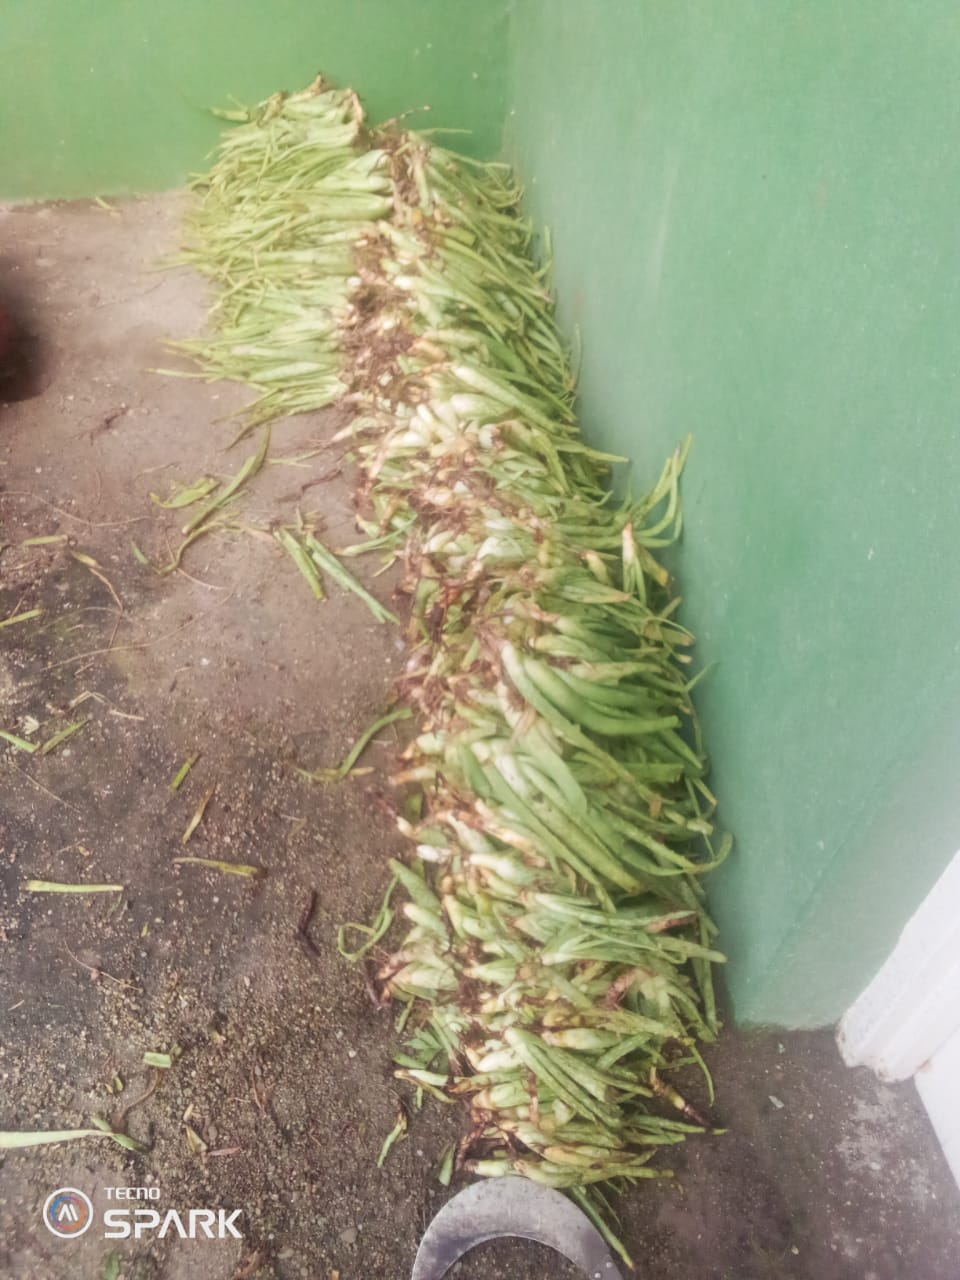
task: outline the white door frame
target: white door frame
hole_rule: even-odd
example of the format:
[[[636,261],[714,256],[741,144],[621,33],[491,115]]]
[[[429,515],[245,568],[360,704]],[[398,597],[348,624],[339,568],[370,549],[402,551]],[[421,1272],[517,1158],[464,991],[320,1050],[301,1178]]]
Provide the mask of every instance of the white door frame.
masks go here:
[[[841,1054],[848,1066],[870,1066],[882,1079],[893,1081],[914,1077],[957,1180],[960,1185],[960,856],[958,852],[904,929],[891,955],[871,983],[842,1018],[837,1033]]]

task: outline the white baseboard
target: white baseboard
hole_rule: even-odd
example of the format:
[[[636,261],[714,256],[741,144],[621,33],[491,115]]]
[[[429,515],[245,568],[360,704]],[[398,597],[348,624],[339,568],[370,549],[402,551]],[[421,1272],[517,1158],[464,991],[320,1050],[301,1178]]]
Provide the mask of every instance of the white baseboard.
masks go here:
[[[886,1081],[902,1080],[914,1075],[960,1026],[960,854],[956,855],[903,931],[896,947],[878,974],[843,1017],[838,1030],[838,1042],[842,1056],[849,1066],[867,1065]]]
[[[915,1078],[916,1085],[955,1178],[960,1187],[960,1029],[950,1038],[918,1072]]]
[[[837,1038],[842,1056],[849,1066],[867,1066],[887,1081],[903,1080],[912,1076],[960,1188],[960,854],[956,855],[907,925],[885,965],[840,1021]]]

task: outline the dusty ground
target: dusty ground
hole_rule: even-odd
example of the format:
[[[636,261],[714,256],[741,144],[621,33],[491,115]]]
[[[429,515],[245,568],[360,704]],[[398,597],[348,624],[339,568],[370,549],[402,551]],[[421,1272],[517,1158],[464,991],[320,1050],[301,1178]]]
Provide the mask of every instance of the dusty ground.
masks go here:
[[[403,652],[397,628],[379,625],[353,596],[315,604],[292,564],[269,539],[241,532],[204,538],[186,553],[184,573],[161,576],[137,562],[130,541],[162,561],[182,519],[150,502],[177,481],[235,473],[250,446],[225,452],[236,426],[221,419],[244,398],[239,389],[154,375],[149,367],[175,364],[159,343],[202,327],[203,289],[188,273],[153,270],[176,241],[180,202],[166,198],[121,205],[112,213],[91,203],[0,211],[0,290],[14,291],[36,340],[38,396],[0,410],[0,618],[39,607],[37,620],[0,629],[0,728],[42,740],[79,717],[86,726],[47,757],[0,751],[0,1129],[72,1127],[106,1116],[149,1148],[139,1157],[102,1140],[16,1153],[0,1161],[0,1274],[13,1277],[139,1280],[232,1280],[240,1277],[405,1280],[423,1227],[445,1196],[431,1169],[458,1121],[455,1112],[425,1112],[381,1172],[375,1158],[394,1119],[390,1017],[373,1009],[360,974],[337,955],[336,926],[372,915],[385,888],[384,861],[396,845],[377,772],[327,789],[301,779],[294,766],[334,763],[386,704]],[[840,1066],[829,1036],[726,1035],[711,1055],[726,1136],[690,1144],[673,1159],[677,1179],[641,1189],[624,1203],[624,1233],[647,1275],[684,1280],[954,1280],[960,1273],[959,1201],[911,1088],[892,1089]],[[66,1244],[40,1226],[39,1207],[53,1188],[75,1185],[105,1207],[104,1187],[159,1185],[163,1208],[239,1208],[244,1240],[109,1245],[95,1230]],[[320,513],[331,544],[351,540],[353,474],[340,464],[336,448],[297,464],[291,458],[327,443],[341,420],[331,413],[278,426],[272,464],[236,509],[238,519],[260,528],[300,510]],[[467,1280],[573,1276],[550,1255],[515,1243],[478,1253],[458,1271]],[[28,878],[123,884],[123,893],[81,897],[26,894]],[[267,874],[257,883],[172,860],[183,853],[256,865]],[[179,1044],[183,1055],[156,1081],[141,1056]],[[209,788],[216,787],[200,827],[185,849],[180,836]],[[184,759],[201,754],[179,793],[168,786]],[[395,739],[387,731],[364,763],[384,764]],[[306,945],[296,932],[311,894],[317,894]],[[190,1150],[186,1124],[206,1143],[206,1155]],[[373,588],[388,600],[396,583],[382,576]],[[24,547],[35,536],[64,539]]]

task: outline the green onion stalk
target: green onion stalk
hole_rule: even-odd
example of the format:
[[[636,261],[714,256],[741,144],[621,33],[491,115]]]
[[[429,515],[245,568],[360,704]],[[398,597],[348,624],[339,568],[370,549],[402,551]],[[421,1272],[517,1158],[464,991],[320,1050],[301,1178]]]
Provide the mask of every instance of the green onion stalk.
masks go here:
[[[258,390],[251,423],[340,401],[353,411],[348,429],[364,478],[366,548],[402,560],[411,607],[411,651],[397,691],[419,713],[419,729],[391,781],[420,794],[416,820],[397,817],[411,855],[390,865],[404,905],[385,908],[367,943],[376,956],[376,981],[384,1002],[399,1000],[407,1036],[396,1074],[426,1094],[467,1103],[470,1118],[455,1163],[481,1177],[512,1173],[567,1190],[596,1215],[607,1204],[596,1184],[625,1184],[657,1175],[655,1149],[710,1127],[665,1078],[674,1067],[702,1061],[696,1046],[718,1032],[711,966],[720,961],[702,878],[726,856],[731,841],[715,836],[713,797],[691,693],[691,633],[681,624],[670,577],[656,557],[682,533],[679,482],[687,447],[679,448],[645,498],[616,499],[609,485],[610,456],[588,447],[578,432],[570,357],[556,326],[547,265],[535,261],[532,226],[519,214],[520,192],[508,167],[465,159],[396,123],[370,130],[356,95],[318,82],[301,94],[275,96],[239,120],[204,179],[185,257],[219,284],[215,337],[185,344],[211,376],[239,378]],[[404,932],[390,953],[381,941],[394,920]]]

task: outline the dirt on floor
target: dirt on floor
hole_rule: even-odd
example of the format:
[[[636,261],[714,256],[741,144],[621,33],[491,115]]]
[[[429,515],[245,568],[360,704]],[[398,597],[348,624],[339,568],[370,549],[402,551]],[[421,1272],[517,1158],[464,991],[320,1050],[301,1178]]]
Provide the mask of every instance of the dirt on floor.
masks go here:
[[[345,420],[338,412],[301,417],[275,427],[271,462],[232,509],[235,529],[206,535],[186,551],[180,571],[161,574],[138,557],[165,564],[190,513],[157,506],[177,482],[233,475],[255,446],[233,441],[242,389],[155,373],[156,367],[190,369],[162,344],[202,330],[207,297],[190,272],[157,270],[176,245],[183,201],[167,196],[103,207],[93,202],[0,209],[0,296],[12,300],[34,356],[32,395],[0,410],[0,619],[37,609],[36,617],[0,628],[0,729],[40,743],[79,720],[83,726],[43,756],[0,742],[0,1129],[83,1128],[100,1116],[144,1145],[145,1154],[127,1152],[103,1137],[0,1157],[0,1274],[32,1280],[296,1280],[406,1280],[424,1226],[449,1194],[435,1180],[436,1164],[460,1125],[454,1108],[427,1107],[381,1169],[376,1156],[396,1117],[392,1015],[373,1006],[362,971],[338,955],[337,927],[374,916],[386,886],[386,859],[398,849],[385,770],[400,740],[394,726],[380,734],[362,762],[374,770],[332,786],[307,781],[297,769],[337,763],[365,727],[385,710],[404,659],[403,629],[377,623],[360,600],[336,588],[319,604],[268,529],[301,513],[315,519],[331,547],[353,541],[356,474],[332,438]],[[960,1201],[911,1087],[891,1088],[841,1066],[830,1035],[725,1034],[709,1056],[719,1094],[712,1113],[729,1131],[674,1152],[675,1178],[645,1185],[622,1201],[624,1237],[646,1275],[704,1280],[953,1280],[960,1275]],[[40,1224],[43,1201],[60,1186],[85,1190],[102,1212],[109,1187],[159,1187],[159,1208],[238,1210],[242,1239],[107,1241],[98,1228],[61,1242]],[[456,1269],[462,1280],[575,1276],[553,1254],[517,1242],[483,1248]],[[352,566],[382,599],[403,613],[395,579],[368,556]],[[122,891],[82,895],[27,892],[28,880],[122,885]],[[175,858],[188,856],[257,867],[254,880]],[[178,1052],[170,1071],[144,1066],[144,1052]],[[199,757],[176,792],[169,784],[189,757]],[[188,842],[183,833],[206,797],[204,815]]]

